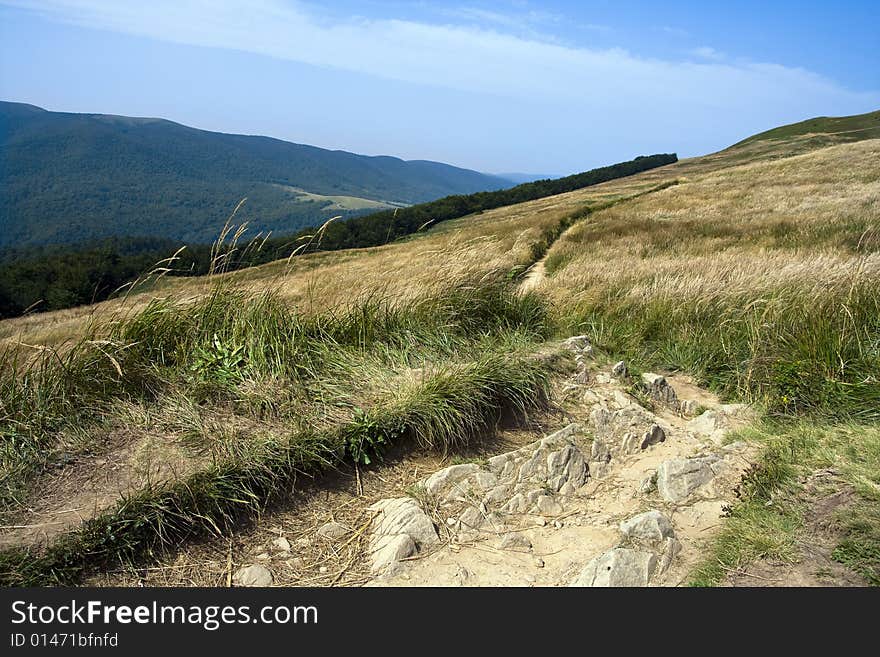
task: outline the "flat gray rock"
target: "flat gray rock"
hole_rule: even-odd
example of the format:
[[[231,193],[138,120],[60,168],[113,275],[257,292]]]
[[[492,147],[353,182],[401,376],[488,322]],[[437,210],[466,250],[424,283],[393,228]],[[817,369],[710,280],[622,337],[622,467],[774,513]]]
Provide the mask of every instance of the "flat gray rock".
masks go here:
[[[270,586],[273,582],[273,576],[271,571],[264,566],[255,564],[238,569],[233,576],[233,581],[236,585],[244,587],[263,587]]]
[[[477,473],[480,469],[477,464],[461,464],[448,467],[438,471],[433,474],[425,480],[424,486],[428,494],[438,497],[447,496],[456,492],[464,492],[454,490],[457,484],[463,480]]]
[[[680,502],[690,496],[693,492],[713,479],[715,474],[711,466],[719,460],[715,457],[694,457],[673,459],[662,463],[658,469],[657,478],[657,486],[660,496],[665,500],[671,502]]]
[[[572,582],[569,586],[578,587],[644,587],[648,585],[656,569],[657,563],[657,557],[653,553],[638,551],[626,548],[615,548],[592,560]]]
[[[674,532],[671,522],[660,512],[656,510],[651,510],[633,517],[620,523],[619,527],[621,532],[628,538],[637,543],[652,545],[660,545],[668,538],[674,537]]]

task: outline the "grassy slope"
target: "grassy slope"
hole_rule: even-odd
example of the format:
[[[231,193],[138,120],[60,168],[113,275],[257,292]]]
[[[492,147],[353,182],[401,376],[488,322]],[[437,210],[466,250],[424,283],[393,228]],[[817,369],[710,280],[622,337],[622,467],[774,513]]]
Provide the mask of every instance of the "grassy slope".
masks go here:
[[[5,335],[54,344],[89,334],[90,311],[104,324],[113,317],[122,323],[111,348],[100,342],[85,354],[86,382],[104,381],[96,392],[107,423],[129,420],[132,401],[143,410],[143,431],[155,431],[157,418],[183,406],[165,403],[173,396],[196,406],[198,418],[170,436],[234,459],[233,480],[261,484],[262,478],[236,478],[263,457],[248,451],[268,442],[267,460],[290,464],[285,446],[292,418],[305,416],[322,429],[320,445],[354,445],[388,421],[414,435],[449,435],[444,428],[491,417],[506,389],[522,405],[540,385],[540,375],[522,359],[555,324],[560,333],[589,331],[601,346],[644,365],[682,367],[732,396],[757,401],[777,416],[777,423],[753,439],[776,445],[802,433],[788,418],[808,414],[833,438],[815,440],[807,458],[793,448],[767,450],[768,473],[752,503],[748,495],[712,554],[730,568],[762,555],[788,557],[797,517],[768,518],[751,512],[767,492],[798,484],[792,475],[799,460],[811,467],[823,459],[855,464],[849,471],[862,500],[838,556],[866,573],[875,567],[877,520],[870,512],[870,496],[880,482],[870,435],[877,435],[870,400],[877,390],[878,367],[877,142],[844,145],[786,160],[784,156],[811,150],[813,142],[795,136],[790,142],[762,141],[593,188],[458,219],[401,243],[373,249],[306,256],[292,266],[276,263],[219,279],[245,294],[234,313],[207,311],[216,280],[163,282],[157,291],[173,298],[202,298],[195,307],[148,305],[155,292],[94,308],[3,323]],[[134,502],[148,505],[133,515],[126,503],[31,566],[7,554],[10,581],[48,581],[75,577],[82,562],[65,567],[69,555],[95,551],[110,556],[131,549],[130,542],[107,543],[103,537],[150,515],[138,544],[158,546],[155,517],[189,518],[195,499],[180,507],[175,493],[166,488]],[[506,295],[504,283],[546,250],[550,277],[537,289],[552,301],[549,321],[540,304],[523,306]],[[336,327],[308,338],[306,353],[342,355],[308,360],[303,371],[277,370],[278,364],[303,361],[293,356],[279,357],[272,344],[288,349],[295,341],[277,326],[314,326]],[[240,417],[246,430],[204,443],[214,413],[229,427],[229,415]],[[64,431],[50,424],[76,415],[68,410],[47,413],[47,427],[37,427],[37,440],[64,440]],[[452,330],[463,317],[448,310],[463,303],[455,289],[477,290],[470,313],[477,321]],[[412,374],[428,362],[438,362],[439,374],[412,387]],[[479,409],[459,406],[477,390],[496,390]],[[206,515],[220,527],[238,516],[223,505]],[[487,370],[494,354],[515,354],[506,367]],[[230,380],[198,381],[203,371],[230,372]],[[761,543],[768,521],[780,530],[778,542]],[[222,488],[198,478],[212,505]],[[21,408],[31,407],[60,397],[45,395],[23,400]],[[437,417],[453,418],[434,430],[422,423]],[[146,344],[163,335],[162,341],[133,353],[126,344]],[[717,582],[718,572],[702,571],[700,583]],[[226,471],[211,470],[214,484],[229,480]],[[302,319],[278,321],[293,306]],[[257,509],[266,501],[257,489],[250,489]],[[577,222],[553,245],[556,235],[576,218]],[[255,292],[275,289],[271,303]],[[256,445],[242,438],[261,435]]]
[[[880,138],[880,110],[869,113],[844,117],[817,117],[796,123],[778,127],[752,136],[738,143],[734,147],[767,140],[786,140],[807,135],[832,135],[843,141],[855,141]]]

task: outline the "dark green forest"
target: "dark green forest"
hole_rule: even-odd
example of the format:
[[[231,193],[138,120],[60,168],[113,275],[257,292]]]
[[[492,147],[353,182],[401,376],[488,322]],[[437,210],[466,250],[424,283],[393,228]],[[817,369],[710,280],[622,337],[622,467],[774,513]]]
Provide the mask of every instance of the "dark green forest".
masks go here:
[[[104,115],[51,112],[29,105],[0,101],[0,248],[50,244],[82,244],[113,237],[150,235],[192,243],[212,242],[232,207],[245,197],[249,200],[240,219],[250,220],[252,230],[288,234],[338,215],[353,216],[365,211],[335,209],[328,199],[310,199],[295,190],[326,196],[347,196],[394,205],[410,205],[446,196],[509,187],[513,182],[474,171],[430,161],[406,161],[392,157],[372,157],[296,144],[266,137],[226,134],[199,130],[164,120]]]
[[[103,300],[184,246],[184,241],[139,237],[117,237],[76,246],[51,246],[8,249],[0,253],[0,317],[18,316],[27,310],[40,311],[60,309]],[[309,250],[334,250],[382,245],[429,228],[437,223],[495,208],[562,193],[648,170],[678,161],[675,153],[639,157],[633,160],[557,179],[536,181],[504,190],[446,197],[435,201],[400,209],[375,213],[329,224],[318,240],[309,238],[316,232],[314,228],[305,229],[292,235],[266,240],[259,250],[251,249],[233,252],[227,264],[232,269],[254,266],[289,256],[297,248],[307,243]],[[186,246],[175,263],[172,275],[190,276],[208,274],[211,258],[211,244],[193,243]],[[229,214],[232,207],[223,207],[223,215]]]

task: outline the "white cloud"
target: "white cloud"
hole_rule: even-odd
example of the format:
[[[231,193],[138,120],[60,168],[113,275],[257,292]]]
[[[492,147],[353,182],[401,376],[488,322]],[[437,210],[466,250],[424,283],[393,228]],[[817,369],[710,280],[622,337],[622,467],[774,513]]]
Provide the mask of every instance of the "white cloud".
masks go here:
[[[0,0],[4,4],[29,9],[53,20],[185,44],[244,51],[325,67],[331,67],[388,79],[513,99],[579,111],[586,119],[622,116],[623,109],[628,118],[655,115],[659,126],[673,125],[685,108],[707,125],[744,114],[754,115],[756,107],[773,108],[781,116],[798,111],[803,116],[831,108],[866,109],[880,104],[880,94],[848,91],[831,80],[805,70],[772,64],[724,61],[716,50],[706,47],[692,51],[701,61],[676,61],[639,57],[625,50],[576,47],[516,33],[502,15],[488,16],[470,11],[471,20],[438,24],[408,20],[357,18],[335,20],[316,6],[278,0],[153,0],[149,3],[93,0]]]
[[[853,92],[824,77],[803,69],[729,58],[706,46],[690,52],[681,60],[639,57],[622,49],[603,49],[566,45],[545,34],[529,34],[507,23],[511,17],[470,14],[470,18],[443,15],[441,25],[422,21],[336,16],[315,5],[277,0],[152,0],[149,4],[138,1],[62,0],[0,0],[0,4],[25,8],[50,20],[184,44],[243,51],[345,72],[396,81],[396,97],[380,107],[385,96],[372,96],[366,105],[377,107],[371,128],[386,142],[398,132],[426,155],[437,152],[464,163],[465,157],[446,153],[454,141],[460,151],[478,151],[500,160],[509,151],[503,167],[526,170],[577,170],[585,160],[592,164],[665,148],[693,155],[720,147],[769,127],[821,114],[855,114],[880,107],[880,92]],[[366,108],[353,104],[350,115],[337,114],[334,124],[327,109],[320,119],[342,133],[365,116]],[[551,30],[553,18],[542,17],[531,22]]]
[[[705,46],[693,49],[689,52],[693,55],[705,59],[717,61],[724,59],[724,54],[711,47]]]

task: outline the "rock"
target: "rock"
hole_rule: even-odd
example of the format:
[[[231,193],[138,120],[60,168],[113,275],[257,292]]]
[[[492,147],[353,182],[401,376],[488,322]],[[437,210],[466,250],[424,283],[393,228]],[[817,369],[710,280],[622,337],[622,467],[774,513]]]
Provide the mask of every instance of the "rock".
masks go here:
[[[284,537],[278,537],[272,541],[272,545],[279,550],[285,552],[291,552],[291,545],[288,539]]]
[[[511,532],[502,536],[497,546],[500,549],[526,551],[530,550],[532,547],[532,543],[528,537],[521,533],[517,532]]]
[[[512,497],[503,509],[509,513],[525,513],[528,508],[528,502],[525,496],[521,493],[518,493]]]
[[[540,441],[540,447],[557,447],[564,444],[573,436],[583,431],[583,427],[577,423],[571,423],[563,428],[547,436]]]
[[[668,538],[674,537],[674,531],[671,523],[663,514],[656,510],[651,510],[633,517],[620,523],[619,530],[629,539],[638,544],[657,545],[662,543]]]
[[[483,514],[477,507],[471,506],[462,513],[460,520],[462,527],[467,529],[476,530],[480,529],[486,520]]]
[[[295,544],[301,548],[305,548],[309,547],[312,543],[311,539],[304,537],[296,539]]]
[[[410,498],[383,499],[367,509],[379,512],[372,522],[371,530],[370,551],[373,572],[392,571],[399,561],[427,547],[438,543],[439,539],[432,522],[415,501]]]
[[[317,535],[325,539],[336,540],[344,537],[350,533],[350,529],[338,522],[328,522],[317,529]]]
[[[612,375],[619,378],[626,377],[628,373],[628,369],[625,361],[619,361],[612,367],[611,372]]]
[[[424,483],[424,487],[428,494],[437,497],[447,497],[454,496],[456,492],[466,492],[464,491],[457,491],[453,489],[459,482],[476,473],[480,470],[479,466],[475,464],[460,464],[451,466],[436,472],[426,479]]]
[[[690,432],[706,435],[712,435],[715,431],[723,427],[722,415],[717,411],[711,410],[707,410],[687,423],[687,428]]]
[[[634,453],[640,449],[640,442],[627,434],[635,434],[641,437],[646,430],[651,430],[655,423],[655,417],[639,406],[634,404],[629,404],[618,410],[614,411],[603,408],[595,408],[591,413],[590,418],[595,430],[595,436],[602,439],[610,444],[620,441],[619,448],[626,453]]]
[[[238,569],[233,576],[233,581],[236,585],[246,587],[261,587],[270,586],[273,582],[273,576],[271,571],[267,568],[261,565],[251,565]]]
[[[644,587],[648,585],[657,567],[657,557],[653,553],[638,551],[626,548],[615,548],[592,560],[573,581],[570,586],[577,587]]]
[[[668,383],[665,378],[661,375],[653,373],[642,373],[642,384],[646,387],[651,398],[668,405],[677,405],[677,396],[674,389]]]
[[[624,454],[633,454],[638,452],[642,449],[643,438],[632,432],[626,432],[623,437],[620,448]]]
[[[380,536],[371,541],[371,565],[373,572],[393,570],[401,560],[413,555],[417,552],[417,547],[412,537],[406,534],[401,534],[392,536]]]
[[[482,501],[485,505],[500,504],[509,498],[511,493],[511,488],[509,484],[501,484],[491,489],[485,496]]]
[[[264,552],[259,554],[254,557],[258,560],[265,561],[270,559],[271,558],[269,554],[266,552]]]
[[[611,459],[611,454],[610,449],[604,441],[600,439],[594,439],[591,448],[591,461],[609,462]]]
[[[695,400],[681,400],[679,403],[679,410],[683,415],[692,416],[696,415],[700,407],[699,403]]]
[[[488,459],[487,464],[488,469],[493,473],[497,475],[501,475],[506,465],[513,459],[513,455],[509,453],[498,455]]]
[[[548,516],[555,516],[563,513],[563,508],[553,497],[546,495],[542,495],[537,498],[535,506],[537,513]]]
[[[539,568],[543,568],[545,565],[545,563],[543,559],[539,557],[535,557],[534,563],[535,567]]]
[[[571,379],[576,383],[582,385],[589,383],[590,379],[590,374],[585,368],[575,374]]]
[[[657,476],[657,485],[658,491],[663,499],[670,502],[679,502],[685,499],[694,491],[701,486],[711,481],[715,474],[711,467],[718,459],[714,457],[696,457],[686,459],[680,458],[667,461],[659,466]]]
[[[639,446],[642,451],[652,445],[666,441],[666,436],[665,431],[658,424],[653,424],[645,433],[642,437]]]
[[[637,490],[641,494],[647,494],[654,491],[656,488],[656,479],[657,475],[656,470],[642,480],[639,485]]]
[[[552,486],[557,491],[566,483],[570,483],[573,487],[578,488],[584,484],[588,476],[588,466],[581,451],[573,445],[568,445],[560,450],[550,453],[546,460],[548,481],[555,480]]]
[[[658,565],[658,573],[662,574],[666,572],[681,549],[681,544],[675,537],[667,537],[664,542]]]
[[[591,461],[589,464],[589,468],[591,477],[598,479],[602,478],[608,474],[610,470],[610,462],[602,460],[603,461]]]
[[[372,533],[377,536],[393,536],[405,534],[411,537],[419,549],[436,544],[439,540],[434,525],[415,500],[407,497],[381,500],[367,509],[380,512],[372,522]]]
[[[488,491],[497,485],[498,478],[495,474],[481,470],[476,473],[473,479],[476,488],[483,492]]]
[[[589,336],[583,335],[579,335],[577,336],[573,336],[563,341],[562,345],[567,349],[579,355],[586,350],[590,350],[592,353]]]

